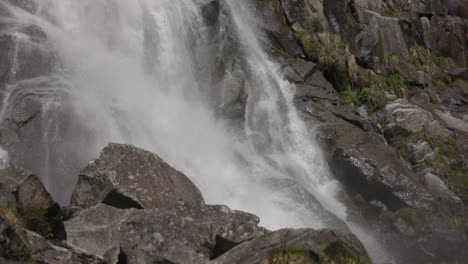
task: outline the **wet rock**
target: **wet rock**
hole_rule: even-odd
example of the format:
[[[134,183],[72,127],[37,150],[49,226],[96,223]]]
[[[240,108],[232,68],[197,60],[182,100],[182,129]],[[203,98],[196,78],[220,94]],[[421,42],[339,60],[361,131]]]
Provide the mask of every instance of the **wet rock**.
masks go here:
[[[328,22],[324,14],[323,5],[322,1],[314,0],[280,0],[284,11],[285,16],[289,24],[300,23],[302,27],[310,32],[316,32],[329,27]]]
[[[203,204],[203,198],[197,187],[184,175],[170,166],[155,154],[129,145],[110,144],[102,150],[97,159],[93,161],[80,173],[78,182],[72,195],[71,204],[82,207],[89,207],[102,202],[120,208],[169,208],[181,202],[196,204]]]
[[[218,107],[223,117],[228,118],[235,119],[244,118],[246,99],[247,101],[247,95],[246,91],[248,88],[248,84],[246,80],[246,76],[240,71],[235,71],[224,78],[221,84],[220,94],[218,98]]]
[[[242,263],[246,264],[263,263],[318,263],[322,262],[351,263],[357,262],[364,263],[371,263],[365,250],[358,240],[353,235],[330,230],[321,230],[317,231],[310,229],[301,229],[297,230],[287,229],[277,231],[272,232],[248,242],[243,243],[224,254],[210,263],[215,264]]]
[[[220,4],[219,0],[210,0],[206,1],[202,1],[201,11],[206,23],[211,26],[217,23],[219,16],[220,8]]]
[[[453,262],[463,262],[467,257],[468,238],[466,234],[466,226],[465,222],[462,218],[454,217],[448,217],[437,214],[430,214],[422,210],[408,208],[404,208],[395,212],[386,212],[381,215],[381,220],[389,229],[387,235],[387,239],[394,239],[393,250],[397,256],[402,256],[403,263],[430,262],[434,263]]]
[[[468,44],[468,40],[465,34],[466,30],[466,26],[461,18],[448,16],[440,17],[442,16],[433,16],[431,19],[431,48],[436,55],[451,57],[460,67],[467,67],[468,58],[468,54],[466,51]]]
[[[81,211],[77,216],[66,222],[67,238],[68,243],[87,252],[101,256],[105,255],[110,249],[119,248],[125,255],[128,263],[140,263],[144,260],[149,261],[160,258],[176,263],[205,263],[212,257],[215,249],[223,248],[220,243],[232,245],[222,251],[232,248],[239,243],[249,240],[264,234],[266,230],[257,226],[259,219],[255,216],[245,213],[231,210],[224,206],[205,206],[184,204],[168,209],[147,210],[128,209],[124,210],[101,204]]]
[[[303,60],[305,59],[293,58],[289,58],[285,61],[304,79],[302,80],[307,80],[315,71],[317,67],[315,63],[308,61]]]
[[[33,0],[7,0],[5,1],[10,3],[10,4],[23,9],[29,12],[33,13],[37,11],[37,3]]]

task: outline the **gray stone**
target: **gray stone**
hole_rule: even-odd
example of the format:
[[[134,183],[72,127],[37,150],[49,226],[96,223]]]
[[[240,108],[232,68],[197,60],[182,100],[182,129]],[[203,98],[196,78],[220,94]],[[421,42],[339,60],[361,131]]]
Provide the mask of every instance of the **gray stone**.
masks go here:
[[[416,85],[425,87],[429,86],[432,82],[431,77],[427,74],[424,72],[420,71],[416,71],[414,74],[413,78],[412,83]]]
[[[75,217],[65,223],[67,232],[67,240],[70,245],[96,255],[101,256],[116,248],[120,248],[125,255],[129,263],[151,263],[155,259],[162,258],[175,263],[206,263],[211,258],[227,250],[240,243],[254,238],[264,234],[266,230],[257,226],[259,219],[255,216],[245,213],[231,210],[224,206],[210,206],[190,205],[186,204],[167,209],[159,209],[145,210],[129,209],[123,210],[105,205],[100,204],[82,211]]]
[[[371,263],[365,250],[361,244],[352,234],[329,230],[324,230],[300,229],[296,230],[288,229],[283,229],[265,235],[248,242],[243,243],[214,260],[209,264],[220,264],[241,263],[245,264],[268,263],[320,263],[323,261],[325,263],[345,263],[343,261],[350,261],[349,264],[359,260]],[[302,255],[297,256],[298,252],[302,252]]]
[[[196,204],[203,204],[203,198],[197,187],[184,175],[170,166],[155,154],[129,145],[110,144],[102,150],[97,159],[93,161],[80,173],[78,182],[72,195],[71,204],[83,207],[89,207],[102,202],[120,208],[169,208],[181,202]]]
[[[66,248],[53,245],[42,237],[37,234],[33,232],[27,231],[26,235],[28,247],[31,253],[31,257],[34,261],[39,263],[54,264],[61,264],[65,263],[76,264],[105,264],[106,262],[102,258],[88,254],[89,253],[81,252],[71,247]]]
[[[303,60],[305,59],[295,58],[289,58],[285,61],[305,80],[306,80],[315,72],[316,68],[317,67],[315,63],[308,61]]]

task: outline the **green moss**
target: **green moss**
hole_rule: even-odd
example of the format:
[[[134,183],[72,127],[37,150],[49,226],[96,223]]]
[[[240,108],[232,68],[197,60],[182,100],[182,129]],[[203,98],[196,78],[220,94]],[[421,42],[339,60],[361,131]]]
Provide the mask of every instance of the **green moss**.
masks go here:
[[[387,8],[379,11],[382,16],[391,17],[400,17],[404,16],[404,11],[402,9],[396,8]]]
[[[395,137],[390,139],[390,143],[397,148],[401,156],[407,160],[410,160],[412,152],[410,146],[420,141],[426,141],[435,152],[435,158],[424,166],[425,169],[429,168],[431,171],[442,179],[450,189],[462,199],[466,206],[468,203],[468,176],[463,166],[458,161],[462,159],[461,154],[454,139],[450,137],[448,137],[425,135],[421,133],[414,134],[406,132],[407,133],[402,133]]]
[[[315,264],[316,262],[311,258],[310,254],[307,250],[300,248],[279,248],[281,249],[276,249],[270,252],[266,258],[259,263],[261,264]]]

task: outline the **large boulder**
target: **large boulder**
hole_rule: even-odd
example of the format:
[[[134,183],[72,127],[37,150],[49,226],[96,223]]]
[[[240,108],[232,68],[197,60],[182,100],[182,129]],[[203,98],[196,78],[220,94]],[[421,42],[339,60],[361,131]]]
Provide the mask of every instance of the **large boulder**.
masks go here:
[[[364,248],[359,241],[353,235],[330,230],[324,230],[300,229],[296,230],[288,229],[284,229],[278,231],[272,232],[248,242],[241,244],[209,263],[218,264],[241,263],[245,264],[268,263],[371,263]]]
[[[172,167],[155,154],[132,146],[112,143],[103,149],[98,158],[92,162],[81,172],[71,200],[71,204],[82,207],[90,207],[100,202],[121,208],[171,208],[181,202],[193,204],[204,204],[203,198],[198,188],[183,174]]]
[[[74,218],[66,222],[67,241],[70,245],[99,256],[116,254],[115,249],[119,249],[129,263],[151,263],[157,259],[164,259],[173,263],[206,263],[211,259],[216,257],[238,244],[264,234],[266,230],[257,226],[259,220],[256,216],[237,211],[233,211],[224,206],[191,205],[185,204],[167,209],[147,209],[143,210],[131,209],[124,210],[102,204],[97,205],[82,211]]]

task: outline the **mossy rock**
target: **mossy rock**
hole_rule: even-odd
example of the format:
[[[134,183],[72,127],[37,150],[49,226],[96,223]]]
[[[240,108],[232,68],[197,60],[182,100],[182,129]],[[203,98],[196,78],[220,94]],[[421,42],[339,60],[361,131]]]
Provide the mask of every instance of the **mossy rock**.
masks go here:
[[[23,262],[32,261],[31,252],[28,247],[26,231],[23,228],[23,222],[17,214],[17,212],[14,208],[10,207],[0,207],[0,256],[9,259]]]
[[[325,249],[322,254],[317,254],[302,248],[281,248],[273,250],[260,264],[367,264],[371,261],[365,257],[356,255],[339,243],[333,243]]]
[[[281,248],[274,250],[268,255],[266,259],[260,262],[260,264],[314,264],[318,262],[311,258],[311,253],[304,249],[300,248]]]

